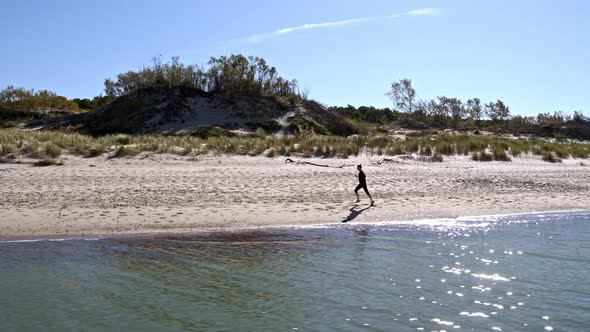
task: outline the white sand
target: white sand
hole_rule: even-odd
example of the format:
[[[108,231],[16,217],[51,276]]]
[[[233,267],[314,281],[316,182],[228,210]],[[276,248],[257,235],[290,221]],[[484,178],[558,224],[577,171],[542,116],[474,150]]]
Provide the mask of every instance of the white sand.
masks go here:
[[[338,224],[346,218],[353,219],[349,222],[390,221],[557,210],[590,209],[590,167],[581,165],[579,160],[568,160],[561,164],[550,164],[535,158],[516,158],[511,162],[473,162],[464,157],[446,158],[444,163],[429,163],[406,161],[376,165],[377,157],[362,156],[348,159],[306,159],[311,162],[334,165],[363,163],[370,191],[378,204],[368,209],[368,200],[361,190],[361,203],[352,212],[354,197],[353,190],[357,183],[355,167],[328,168],[284,163],[285,158],[206,156],[194,162],[182,157],[166,155],[149,156],[108,160],[104,157],[86,159],[68,156],[61,167],[33,167],[28,164],[0,164],[0,237],[169,232],[267,226],[330,223]]]

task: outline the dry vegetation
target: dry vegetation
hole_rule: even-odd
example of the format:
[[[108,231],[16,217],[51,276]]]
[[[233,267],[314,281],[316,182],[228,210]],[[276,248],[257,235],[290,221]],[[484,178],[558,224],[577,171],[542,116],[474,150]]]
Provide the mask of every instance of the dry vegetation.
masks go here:
[[[382,156],[405,155],[417,154],[419,160],[441,162],[445,156],[458,155],[470,156],[475,161],[511,161],[511,158],[526,155],[536,155],[549,162],[558,162],[566,158],[590,158],[590,143],[563,143],[521,138],[517,139],[463,134],[442,134],[424,133],[420,136],[410,135],[403,139],[387,135],[359,136],[342,137],[317,135],[307,132],[294,136],[269,136],[261,132],[256,135],[242,136],[218,136],[205,138],[188,136],[171,136],[151,135],[133,136],[121,134],[96,137],[61,131],[30,131],[19,129],[1,129],[0,134],[0,157],[7,158],[22,156],[37,159],[54,160],[65,153],[87,157],[94,157],[109,153],[110,157],[134,156],[142,152],[167,153],[182,155],[224,154],[243,155],[264,155],[270,157],[287,156],[310,157],[333,157],[344,158],[362,153]]]

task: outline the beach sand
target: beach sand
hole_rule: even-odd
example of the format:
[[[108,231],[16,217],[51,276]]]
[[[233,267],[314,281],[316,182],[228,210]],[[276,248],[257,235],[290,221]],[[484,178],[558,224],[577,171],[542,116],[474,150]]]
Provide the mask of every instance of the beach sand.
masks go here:
[[[285,162],[285,158],[230,156],[202,156],[195,160],[171,155],[143,155],[130,158],[108,159],[104,156],[95,158],[65,157],[65,166],[34,167],[29,164],[0,164],[0,237],[18,237],[125,234],[161,232],[181,232],[289,225],[339,224],[346,219],[349,223],[393,221],[542,211],[590,209],[590,168],[573,159],[556,164],[544,162],[535,157],[514,158],[512,162],[474,162],[463,156],[445,157],[444,163],[428,163],[403,159],[377,164],[381,157],[364,155],[346,159],[297,159],[303,161],[336,166],[351,165],[343,168],[328,168]],[[369,208],[369,200],[361,190],[361,203],[356,204],[353,190],[357,183],[355,166],[362,163],[369,187],[376,201],[376,206]]]

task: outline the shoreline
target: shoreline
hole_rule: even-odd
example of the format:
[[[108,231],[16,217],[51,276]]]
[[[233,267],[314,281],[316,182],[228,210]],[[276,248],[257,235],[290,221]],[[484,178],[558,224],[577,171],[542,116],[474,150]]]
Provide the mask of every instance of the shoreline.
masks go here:
[[[0,244],[15,243],[52,242],[77,241],[95,241],[115,239],[137,239],[174,237],[212,236],[222,234],[233,234],[270,231],[276,230],[281,231],[308,229],[338,228],[344,226],[376,226],[399,225],[406,225],[410,224],[415,225],[433,224],[440,225],[455,222],[469,221],[475,223],[481,218],[496,218],[547,214],[551,215],[556,214],[590,213],[590,209],[586,210],[582,209],[575,209],[573,210],[560,210],[523,212],[485,215],[461,216],[454,218],[443,218],[421,219],[410,220],[362,222],[356,223],[320,223],[301,225],[278,225],[245,227],[239,228],[199,229],[192,229],[173,231],[126,233],[96,234],[70,234],[66,236],[59,237],[43,236],[28,236],[0,237]]]
[[[362,155],[346,159],[309,158],[304,161],[337,166],[345,164],[363,164],[369,188],[378,204],[369,209],[367,196],[361,191],[361,204],[353,204],[356,171],[352,168],[320,167],[303,164],[285,163],[283,158],[235,156],[206,156],[195,160],[169,155],[146,155],[141,158],[85,158],[66,156],[65,165],[58,167],[34,167],[24,164],[0,164],[0,178],[3,184],[0,188],[0,239],[17,239],[90,237],[143,234],[211,232],[279,227],[308,227],[312,225],[338,225],[345,219],[351,224],[404,221],[524,213],[536,213],[530,211],[560,211],[587,210],[590,205],[590,169],[573,159],[559,164],[549,164],[537,158],[516,158],[511,162],[475,162],[464,156],[449,157],[442,164],[400,159],[392,163],[378,163],[379,156]]]

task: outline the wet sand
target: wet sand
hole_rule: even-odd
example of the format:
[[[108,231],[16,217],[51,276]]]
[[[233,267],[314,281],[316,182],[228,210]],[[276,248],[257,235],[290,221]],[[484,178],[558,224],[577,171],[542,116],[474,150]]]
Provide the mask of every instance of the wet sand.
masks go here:
[[[65,166],[33,167],[29,164],[0,164],[0,237],[20,237],[167,232],[188,232],[198,230],[220,230],[241,228],[350,222],[377,222],[542,211],[590,209],[590,167],[581,165],[579,160],[566,160],[560,164],[546,163],[535,157],[514,158],[512,162],[474,162],[465,157],[447,157],[443,163],[429,163],[399,159],[379,164],[380,156],[366,156],[344,159],[304,159],[309,162],[334,166],[351,165],[343,168],[328,168],[285,162],[285,158],[206,156],[195,160],[171,155],[145,155],[136,157],[116,159],[65,157]],[[370,208],[368,199],[361,190],[361,203],[355,204],[353,190],[357,183],[355,166],[363,163],[369,188],[376,201],[376,206]]]

